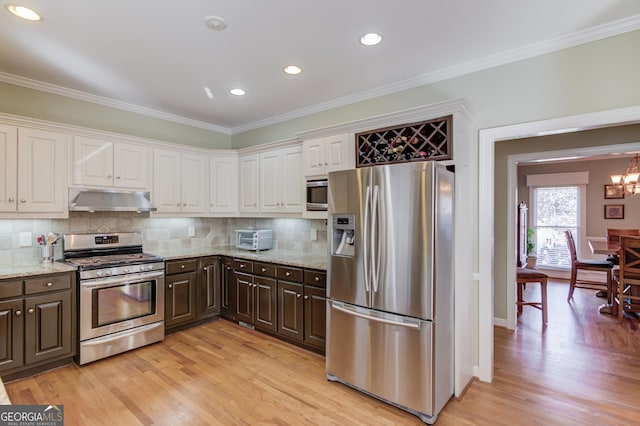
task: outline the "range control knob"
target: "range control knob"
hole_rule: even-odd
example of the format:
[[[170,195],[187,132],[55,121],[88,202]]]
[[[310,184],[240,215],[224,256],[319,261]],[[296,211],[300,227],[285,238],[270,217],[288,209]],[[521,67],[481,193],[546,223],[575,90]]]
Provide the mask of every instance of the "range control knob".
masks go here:
[[[108,271],[105,271],[105,274],[108,276],[110,276],[114,273],[110,270],[106,270]]]
[[[95,275],[99,277],[103,276],[103,271],[96,271]]]
[[[125,273],[129,273],[129,269],[127,268],[123,268],[123,272]]]

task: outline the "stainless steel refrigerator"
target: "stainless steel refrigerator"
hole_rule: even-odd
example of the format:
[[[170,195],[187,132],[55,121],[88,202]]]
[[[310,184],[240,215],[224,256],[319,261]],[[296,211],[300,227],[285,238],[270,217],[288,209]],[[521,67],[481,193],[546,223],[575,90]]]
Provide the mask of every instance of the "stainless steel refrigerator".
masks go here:
[[[328,201],[329,239],[326,370],[328,380],[341,382],[419,416],[422,421],[432,424],[454,391],[453,311],[453,204],[454,174],[437,162],[417,162],[364,168],[329,173]]]

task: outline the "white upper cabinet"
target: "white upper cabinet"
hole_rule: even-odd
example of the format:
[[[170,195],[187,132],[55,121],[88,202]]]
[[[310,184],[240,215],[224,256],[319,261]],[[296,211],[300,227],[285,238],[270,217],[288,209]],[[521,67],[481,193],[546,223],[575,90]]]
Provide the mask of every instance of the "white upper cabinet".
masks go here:
[[[238,175],[239,187],[239,211],[243,213],[254,213],[258,212],[258,204],[259,176],[259,164],[258,155],[255,154],[251,155],[244,155],[239,158],[239,171]]]
[[[238,156],[234,153],[226,153],[224,154],[215,154],[209,160],[209,172],[210,204],[209,211],[214,214],[223,213],[228,213],[235,214],[238,210]]]
[[[355,145],[353,139],[353,134],[349,133],[305,141],[303,143],[303,173],[305,177],[324,175],[332,171],[351,169],[355,167]]]
[[[125,143],[92,137],[73,136],[73,176],[72,181],[74,185],[85,186],[113,187],[127,189],[149,189],[149,166],[150,161],[149,148],[141,145]]]
[[[304,180],[302,174],[302,146],[297,146],[275,150],[260,154],[260,212],[265,213],[301,213],[303,209],[303,188]]]
[[[199,155],[181,152],[176,150],[154,149],[154,188],[152,194],[153,204],[157,209],[157,213],[171,213],[202,214],[206,211],[207,188],[208,180],[207,176],[208,166],[208,157],[204,155]]]
[[[63,217],[67,211],[66,172],[66,135],[62,133],[7,125],[0,125],[0,184],[0,211],[10,213],[45,213],[52,217]]]

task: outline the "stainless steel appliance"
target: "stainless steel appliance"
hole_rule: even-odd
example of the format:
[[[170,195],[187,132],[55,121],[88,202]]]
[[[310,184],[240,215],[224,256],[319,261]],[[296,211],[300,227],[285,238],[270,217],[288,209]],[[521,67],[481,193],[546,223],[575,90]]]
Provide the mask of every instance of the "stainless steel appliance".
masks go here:
[[[417,162],[364,168],[329,173],[329,222],[330,252],[328,266],[326,373],[329,380],[339,381],[419,416],[422,421],[432,424],[454,391],[453,331],[453,174],[436,162]]]
[[[306,211],[327,211],[328,207],[328,179],[306,180]]]
[[[164,340],[164,293],[165,271],[163,258],[142,251],[142,233],[112,233],[110,234],[68,234],[63,236],[63,256],[66,263],[78,268],[79,296],[79,348],[77,358],[79,364],[84,364],[155,342]]]
[[[237,249],[252,250],[267,250],[273,248],[273,233],[271,229],[250,229],[246,230],[236,230],[236,241],[235,245]]]

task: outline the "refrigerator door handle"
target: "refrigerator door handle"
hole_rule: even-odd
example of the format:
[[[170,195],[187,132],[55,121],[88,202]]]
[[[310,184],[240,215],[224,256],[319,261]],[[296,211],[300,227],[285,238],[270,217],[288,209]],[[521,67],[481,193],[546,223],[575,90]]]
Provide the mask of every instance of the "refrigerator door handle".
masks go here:
[[[373,192],[372,202],[371,206],[372,214],[371,237],[371,258],[372,280],[373,292],[377,292],[379,282],[380,254],[380,248],[378,242],[378,226],[379,194],[379,185],[374,185]]]
[[[336,310],[350,315],[358,317],[377,322],[419,330],[421,329],[420,322],[417,321],[415,322],[398,321],[390,319],[372,316],[350,309],[342,304],[339,304],[335,302],[331,302],[331,307]]]
[[[365,289],[368,293],[370,290],[370,284],[369,280],[370,276],[370,266],[368,262],[369,258],[369,250],[370,248],[368,244],[369,240],[367,235],[366,235],[369,231],[369,220],[370,206],[369,206],[371,195],[371,187],[367,185],[365,194],[364,213],[364,234],[362,237],[363,246],[364,268],[364,273]]]

